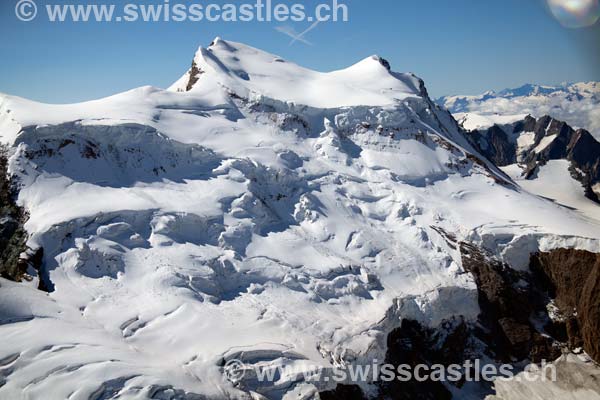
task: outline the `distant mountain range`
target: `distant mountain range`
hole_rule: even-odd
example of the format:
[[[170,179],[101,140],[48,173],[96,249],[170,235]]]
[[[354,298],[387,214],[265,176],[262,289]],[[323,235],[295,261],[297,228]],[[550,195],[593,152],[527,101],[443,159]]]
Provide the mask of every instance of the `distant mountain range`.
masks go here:
[[[456,95],[442,97],[436,100],[439,105],[446,107],[465,128],[470,130],[475,129],[487,128],[497,123],[503,124],[515,122],[522,119],[527,115],[539,118],[548,115],[556,119],[564,121],[573,127],[587,129],[595,138],[600,138],[600,82],[582,82],[552,86],[548,86],[532,84],[526,84],[518,88],[502,90],[498,92],[491,91],[475,96]]]

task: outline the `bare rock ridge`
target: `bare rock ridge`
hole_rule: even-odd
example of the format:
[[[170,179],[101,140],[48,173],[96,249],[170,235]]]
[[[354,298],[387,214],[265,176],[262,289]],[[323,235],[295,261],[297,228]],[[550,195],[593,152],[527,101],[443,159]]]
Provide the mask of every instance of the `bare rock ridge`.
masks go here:
[[[600,183],[600,143],[587,131],[583,129],[575,130],[566,123],[548,116],[537,119],[528,115],[524,120],[508,125],[495,125],[485,130],[476,130],[469,132],[468,136],[473,144],[489,159],[500,167],[506,166],[517,163],[524,165],[523,176],[528,179],[535,176],[539,168],[552,160],[568,160],[571,166],[570,171],[572,177],[581,183],[584,188],[586,197],[599,203],[598,192],[593,188]],[[531,142],[523,146],[518,145],[524,134],[533,136]]]

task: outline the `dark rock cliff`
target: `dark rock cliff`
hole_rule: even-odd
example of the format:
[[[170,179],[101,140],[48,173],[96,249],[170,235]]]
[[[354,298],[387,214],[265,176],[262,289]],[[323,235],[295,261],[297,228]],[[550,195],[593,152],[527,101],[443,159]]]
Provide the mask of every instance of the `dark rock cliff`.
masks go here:
[[[16,281],[20,281],[25,274],[27,265],[20,261],[20,256],[26,249],[26,233],[22,227],[26,219],[26,213],[22,208],[17,206],[14,199],[15,193],[12,183],[8,176],[7,165],[7,155],[5,149],[0,149],[0,274],[2,277]]]
[[[32,279],[27,273],[29,267],[40,272],[43,261],[43,248],[31,249],[26,246],[27,236],[24,225],[28,217],[26,211],[15,203],[16,193],[15,186],[8,174],[8,163],[6,149],[0,147],[0,276],[18,282]],[[48,291],[47,279],[39,279],[39,289]]]
[[[534,177],[539,167],[552,160],[568,160],[571,166],[570,170],[572,177],[582,183],[587,197],[596,202],[600,202],[598,195],[593,189],[595,185],[600,183],[600,143],[587,131],[583,129],[575,130],[566,123],[547,116],[537,119],[528,115],[524,120],[504,126],[495,125],[485,130],[475,130],[468,133],[468,137],[472,144],[487,158],[499,166],[507,166],[518,162],[524,165],[524,176],[529,179]],[[533,144],[525,149],[519,149],[517,145],[517,138],[524,133],[533,133]],[[549,144],[541,149],[537,148],[545,138],[553,138]]]
[[[537,278],[536,280],[550,297],[555,301],[565,322],[563,329],[567,334],[567,338],[571,347],[577,347],[582,346],[585,350],[595,361],[600,363],[600,254],[591,253],[586,251],[560,249],[545,253],[540,253],[532,256],[531,266]]]

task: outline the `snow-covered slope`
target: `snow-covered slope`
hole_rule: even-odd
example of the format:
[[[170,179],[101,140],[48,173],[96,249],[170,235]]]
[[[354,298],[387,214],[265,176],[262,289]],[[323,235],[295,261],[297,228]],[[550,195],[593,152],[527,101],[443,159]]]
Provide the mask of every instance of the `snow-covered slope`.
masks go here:
[[[527,179],[523,175],[523,169],[518,164],[514,164],[501,168],[522,187],[526,190],[537,195],[553,200],[560,204],[582,212],[591,217],[600,220],[600,205],[586,197],[584,188],[580,182],[573,178],[569,170],[571,166],[569,160],[550,160],[547,164],[540,166],[536,173]]]
[[[385,360],[387,334],[406,317],[433,329],[454,315],[474,322],[480,312],[474,278],[463,270],[461,253],[440,231],[481,247],[518,269],[526,269],[530,252],[570,246],[600,252],[600,223],[523,191],[502,172],[475,151],[448,112],[435,107],[418,77],[390,72],[386,61],[373,56],[348,69],[329,73],[310,71],[245,45],[218,39],[208,48],[198,50],[192,68],[168,90],[146,87],[92,102],[70,105],[45,105],[6,95],[0,97],[0,139],[10,147],[10,171],[21,186],[17,202],[28,210],[29,247],[45,249],[41,277],[32,269],[33,285],[0,279],[0,398],[64,399],[115,398],[139,399],[202,395],[212,398],[248,398],[250,391],[275,399],[332,388],[333,382],[308,383],[286,375],[276,382],[258,384],[250,375],[240,381],[225,379],[223,365],[234,357],[255,365],[325,366]],[[40,278],[53,290],[47,294],[34,288]],[[363,382],[364,392],[373,395],[375,387]]]
[[[499,166],[521,186],[535,194],[555,200],[561,204],[581,211],[594,218],[600,220],[600,201],[598,200],[600,179],[600,143],[592,137],[590,133],[584,130],[574,130],[567,124],[547,116],[537,119],[527,115],[523,120],[510,124],[494,125],[487,129],[469,131],[468,137],[483,154]]]
[[[490,91],[478,96],[466,96],[460,95],[443,97],[437,100],[438,104],[442,105],[451,111],[455,117],[468,130],[487,128],[495,124],[501,124],[512,123],[529,114],[537,118],[547,115],[566,122],[575,128],[587,129],[598,139],[600,139],[600,82],[583,82],[572,84],[566,84],[559,86],[546,86],[527,84],[515,89],[507,89],[497,92]]]
[[[198,93],[206,92],[207,88],[220,86],[241,97],[254,100],[263,97],[319,108],[333,108],[345,106],[379,106],[392,104],[403,99],[420,95],[420,80],[413,75],[393,73],[389,69],[389,64],[377,56],[371,56],[346,69],[327,73],[316,72],[286,61],[278,57],[247,46],[242,46],[216,38],[208,49],[200,48],[194,57],[192,69],[173,85],[170,90]]]

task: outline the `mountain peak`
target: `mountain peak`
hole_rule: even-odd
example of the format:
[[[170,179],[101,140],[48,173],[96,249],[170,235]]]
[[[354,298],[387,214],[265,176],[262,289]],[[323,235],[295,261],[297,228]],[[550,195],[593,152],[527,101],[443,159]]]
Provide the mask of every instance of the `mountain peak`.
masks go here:
[[[209,46],[209,47],[214,45],[218,45],[220,41],[221,43],[223,40],[220,36],[216,36],[214,40],[213,40]]]
[[[388,60],[376,54],[374,54],[364,59],[358,63],[356,64],[367,63],[371,63],[375,61],[389,71],[391,71],[391,65]]]
[[[411,74],[393,73],[389,61],[377,55],[370,56],[345,69],[329,72],[320,72],[303,67],[275,55],[238,42],[226,41],[217,36],[207,48],[199,48],[187,73],[170,87],[171,91],[188,92],[226,91],[243,98],[266,97],[274,100],[322,108],[328,108],[348,106],[381,106],[393,104],[409,97],[423,97],[424,93],[420,79]]]
[[[236,48],[233,46],[229,44],[229,42],[223,39],[219,36],[217,36],[209,45],[207,49],[210,50],[219,49],[223,51],[235,52]],[[241,43],[237,43],[238,47],[242,46],[249,47],[242,44]]]

